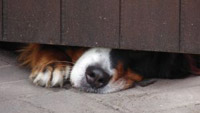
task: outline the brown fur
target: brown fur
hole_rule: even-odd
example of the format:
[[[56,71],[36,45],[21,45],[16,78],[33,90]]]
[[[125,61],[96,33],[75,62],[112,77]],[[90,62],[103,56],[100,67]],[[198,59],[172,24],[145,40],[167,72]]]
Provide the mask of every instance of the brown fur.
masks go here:
[[[56,63],[56,68],[62,69],[62,65],[67,65],[62,63],[64,62],[59,62],[61,61],[65,61],[67,59],[65,54],[64,52],[52,49],[41,49],[41,48],[40,44],[29,44],[28,46],[21,50],[21,55],[19,57],[19,61],[23,62],[22,63],[22,65],[26,65],[32,69],[32,71],[30,77],[31,78],[32,78],[36,77],[37,73],[44,71],[46,69],[47,69],[54,70],[49,68],[53,68],[49,66],[48,65],[52,63]],[[69,63],[68,65],[70,65]]]
[[[19,57],[19,61],[21,61],[23,65],[27,65],[31,68],[38,67],[36,66],[41,66],[45,64],[47,64],[51,62],[58,61],[64,61],[66,60],[66,56],[63,52],[51,49],[41,49],[39,44],[29,44],[29,45],[20,51],[22,52],[21,55]]]
[[[66,50],[66,54],[70,57],[73,63],[77,61],[80,57],[87,49],[88,48],[80,48],[76,49],[68,49]]]
[[[120,61],[117,66],[116,71],[117,72],[115,76],[114,74],[114,77],[112,81],[114,82],[123,78],[125,81],[126,79],[126,84],[125,89],[128,88],[133,85],[134,82],[137,82],[142,81],[143,77],[140,75],[136,73],[135,73],[129,69],[125,70],[123,65]]]

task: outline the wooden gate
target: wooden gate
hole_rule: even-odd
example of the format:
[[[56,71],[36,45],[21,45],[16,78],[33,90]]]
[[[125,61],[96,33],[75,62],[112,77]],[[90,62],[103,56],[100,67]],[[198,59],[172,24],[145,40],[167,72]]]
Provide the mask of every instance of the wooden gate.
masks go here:
[[[96,46],[124,49],[144,50],[153,51],[178,52],[185,53],[200,53],[200,0],[0,0],[0,20],[1,24],[0,29],[1,30],[0,41],[17,42],[24,42],[28,43],[32,42],[48,44],[52,44],[76,46],[98,47]]]

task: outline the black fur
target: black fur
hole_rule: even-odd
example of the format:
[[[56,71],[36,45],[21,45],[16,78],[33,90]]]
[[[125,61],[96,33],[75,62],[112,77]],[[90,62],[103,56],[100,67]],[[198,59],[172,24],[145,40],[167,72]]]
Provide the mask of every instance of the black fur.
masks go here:
[[[156,52],[143,52],[123,50],[113,50],[112,49],[110,58],[113,64],[112,63],[112,68],[115,68],[118,62],[124,63],[123,64],[125,70],[129,68],[134,72],[139,74],[145,78],[167,78],[171,79],[182,78],[186,77],[190,74],[190,70],[189,63],[187,59],[184,55],[185,54],[166,53]]]

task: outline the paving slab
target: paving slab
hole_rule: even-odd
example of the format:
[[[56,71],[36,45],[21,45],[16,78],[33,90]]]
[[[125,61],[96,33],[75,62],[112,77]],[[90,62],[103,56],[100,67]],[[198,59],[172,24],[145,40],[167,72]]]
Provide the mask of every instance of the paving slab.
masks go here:
[[[25,101],[38,106],[42,106],[43,108],[47,109],[56,113],[81,113],[79,112],[86,113],[120,113],[119,111],[96,101],[90,98],[84,97],[86,96],[81,95],[81,93],[78,93],[71,90],[62,91],[53,93],[50,93],[46,95],[43,95],[35,97],[27,98],[23,98],[23,101]]]
[[[166,109],[168,110],[153,112],[156,113],[199,113],[200,109],[200,105],[198,104],[190,104],[192,105],[181,106],[183,107],[178,107],[170,109]]]
[[[90,97],[110,106],[114,106],[120,110],[124,110],[125,109],[130,112],[134,111],[134,113],[154,113],[158,111],[160,112],[163,111],[171,109],[178,108],[189,105],[195,105],[200,103],[200,77],[198,76],[195,76],[184,79],[172,80],[159,80],[155,83],[151,85],[144,87],[140,87],[138,86],[134,88],[116,93],[109,94],[105,95],[91,95],[83,94]]]
[[[27,79],[25,80],[21,80],[13,82],[6,83],[0,84],[0,103],[1,101],[10,100],[15,100],[21,98],[36,96],[45,95],[49,93],[51,93],[61,90],[65,90],[63,89],[51,89],[40,87],[34,85]]]
[[[2,59],[0,59],[0,69],[8,65],[10,65],[6,62],[2,61]]]
[[[22,69],[21,67],[17,66],[9,65],[5,65],[3,68],[3,65],[0,69],[0,75],[1,79],[0,80],[0,84],[9,82],[9,83],[21,80],[28,79],[28,77],[30,72],[26,69]]]
[[[0,102],[0,112],[3,113],[53,113],[52,111],[45,109],[39,106],[32,105],[31,103],[23,102],[25,101],[15,100],[9,100],[11,101]]]
[[[17,64],[17,55],[15,51],[8,51],[0,48],[0,66],[4,65],[4,63],[9,64]]]

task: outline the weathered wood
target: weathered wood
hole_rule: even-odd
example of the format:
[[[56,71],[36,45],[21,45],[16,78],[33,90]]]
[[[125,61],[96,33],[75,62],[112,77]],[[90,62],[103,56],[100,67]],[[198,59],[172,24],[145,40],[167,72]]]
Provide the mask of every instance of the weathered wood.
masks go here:
[[[51,44],[56,44],[76,46],[83,46],[92,47],[96,46],[116,48],[124,49],[143,50],[153,51],[174,52],[196,53],[200,54],[200,4],[200,0],[147,0],[149,1],[141,0],[86,0],[88,1],[80,0],[0,0],[0,41],[19,42],[33,42]]]
[[[163,51],[178,52],[179,50],[179,0],[122,0],[121,19],[122,20],[121,25],[121,44],[120,48],[126,49],[143,50]]]
[[[99,46],[116,48],[119,47],[119,0],[86,0],[88,1],[80,0],[62,0],[62,15],[63,13],[62,20],[62,43],[67,45],[78,46]]]
[[[49,43],[54,44],[60,43],[60,1],[58,0],[4,0],[3,4],[4,6],[4,41],[25,42]]]
[[[200,53],[200,0],[182,0],[181,14],[181,47],[180,51],[182,52],[191,53]]]

